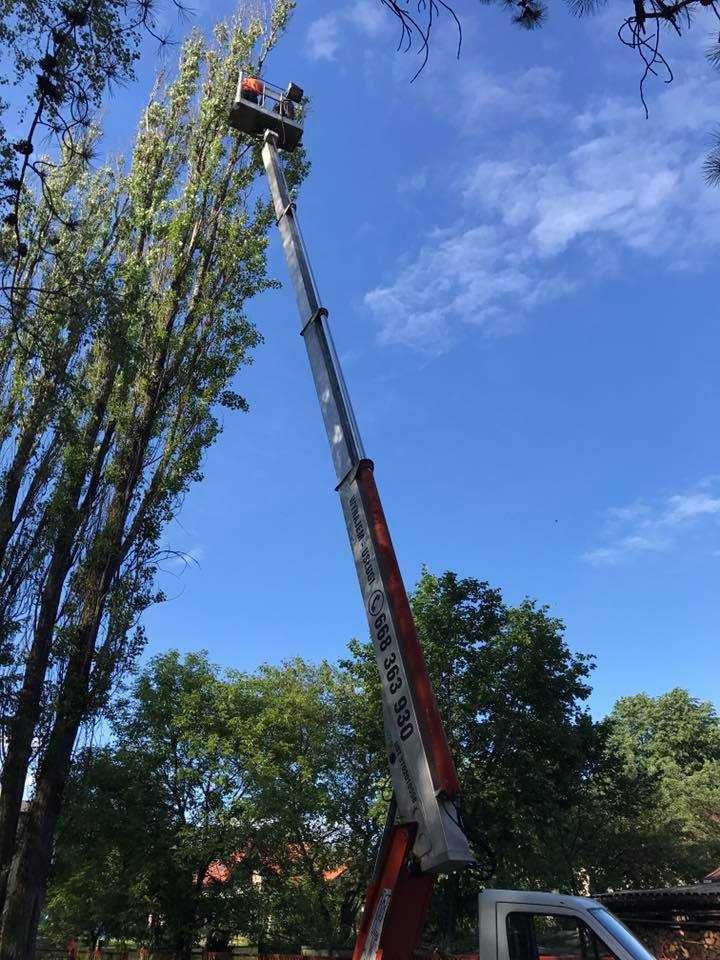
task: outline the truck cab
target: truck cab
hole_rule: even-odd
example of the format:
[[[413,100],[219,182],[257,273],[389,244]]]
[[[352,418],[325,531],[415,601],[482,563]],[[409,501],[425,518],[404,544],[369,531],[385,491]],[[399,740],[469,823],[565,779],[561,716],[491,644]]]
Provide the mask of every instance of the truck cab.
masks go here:
[[[500,890],[486,890],[479,895],[479,960],[656,960],[622,923],[599,902],[590,898],[526,891]]]

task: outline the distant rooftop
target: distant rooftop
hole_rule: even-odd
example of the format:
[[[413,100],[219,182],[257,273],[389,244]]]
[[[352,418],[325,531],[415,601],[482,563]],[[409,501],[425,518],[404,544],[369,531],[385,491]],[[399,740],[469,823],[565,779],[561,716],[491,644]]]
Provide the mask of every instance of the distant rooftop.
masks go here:
[[[621,890],[599,895],[595,897],[630,925],[637,923],[642,925],[676,927],[681,926],[720,929],[720,882],[708,881],[692,885],[651,889]]]

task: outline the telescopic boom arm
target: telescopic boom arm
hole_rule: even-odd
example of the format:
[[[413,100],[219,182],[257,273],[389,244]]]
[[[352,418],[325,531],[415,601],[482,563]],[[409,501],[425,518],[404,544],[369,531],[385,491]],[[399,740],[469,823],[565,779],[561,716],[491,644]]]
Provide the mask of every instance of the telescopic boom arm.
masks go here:
[[[388,758],[394,791],[393,812],[389,820],[367,898],[353,960],[409,960],[419,941],[435,874],[461,868],[473,862],[459,813],[459,784],[428,674],[374,478],[373,464],[365,454],[328,325],[328,311],[321,303],[279,157],[278,148],[293,149],[303,132],[297,121],[286,122],[285,94],[265,84],[262,103],[256,107],[242,99],[242,73],[230,123],[248,133],[258,133],[258,124],[264,128],[262,155],[276,218],[295,293],[305,343],[331,451],[339,493],[381,678],[382,704]],[[271,113],[265,106],[273,96],[279,104]]]
[[[295,292],[304,339],[328,437],[337,479],[337,484],[381,678],[383,713],[388,755],[397,809],[397,823],[386,833],[373,884],[369,890],[354,960],[373,960],[381,954],[386,959],[410,956],[417,945],[429,901],[433,874],[460,868],[474,861],[458,815],[459,786],[375,481],[372,461],[366,458],[328,325],[328,311],[322,306],[299,228],[295,205],[290,199],[278,153],[276,134],[266,131],[262,153],[276,217]]]
[[[293,105],[302,103],[302,91],[295,83],[282,90],[260,81],[260,95],[251,100],[243,96],[244,78],[241,72],[229,122],[247,134],[264,134],[262,154],[275,213],[296,296],[304,338],[332,454],[340,497],[381,678],[382,702],[387,751],[394,793],[354,949],[353,960],[411,960],[420,940],[436,874],[467,867],[473,860],[460,818],[458,782],[373,475],[373,462],[366,458],[328,326],[328,311],[322,307],[279,158],[278,149],[293,150],[299,144],[303,131]],[[625,928],[619,941],[616,932],[623,927],[595,901],[553,894],[497,890],[483,892],[480,897],[481,953],[507,960],[519,951],[529,960],[538,955],[534,934],[525,944],[510,943],[509,917],[533,918],[527,907],[567,920],[572,918],[620,960],[654,960]]]

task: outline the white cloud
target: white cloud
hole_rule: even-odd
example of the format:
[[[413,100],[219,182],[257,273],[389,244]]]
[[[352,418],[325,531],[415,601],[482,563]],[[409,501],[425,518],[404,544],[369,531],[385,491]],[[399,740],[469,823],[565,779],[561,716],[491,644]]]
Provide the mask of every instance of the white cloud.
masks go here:
[[[422,192],[427,188],[428,182],[428,176],[426,170],[422,169],[402,177],[398,180],[397,189],[400,194],[408,194]]]
[[[569,111],[569,105],[560,98],[562,75],[556,69],[540,66],[531,67],[521,73],[504,76],[479,70],[465,71],[461,74],[449,67],[453,59],[445,57],[440,65],[433,64],[434,73],[440,72],[439,84],[446,94],[441,98],[434,96],[430,102],[437,111],[452,118],[458,126],[470,132],[478,120],[485,122],[493,116],[499,120],[520,120],[524,117],[531,117],[535,120],[548,119],[557,120]],[[447,109],[449,104],[454,105],[452,112]]]
[[[606,512],[609,519],[629,523],[647,517],[651,512],[651,508],[645,503],[640,501],[621,507],[610,507]]]
[[[561,84],[556,72],[535,68],[516,78],[490,80],[466,108],[473,117],[483,116],[484,129],[512,121],[508,136],[484,137],[473,168],[460,181],[453,200],[463,212],[443,230],[426,236],[397,268],[396,277],[370,291],[364,300],[379,322],[381,340],[437,352],[447,348],[470,325],[497,332],[516,329],[525,314],[547,300],[564,295],[617,268],[632,269],[634,256],[639,267],[653,261],[665,270],[697,269],[717,253],[720,237],[716,227],[720,206],[720,194],[705,187],[701,169],[709,130],[717,115],[720,81],[691,73],[655,98],[651,123],[643,121],[636,101],[605,97],[574,111],[560,97]],[[526,112],[533,122],[518,134],[517,117]]]
[[[603,544],[585,553],[581,559],[594,565],[606,565],[615,564],[641,554],[668,550],[677,545],[679,540],[691,532],[704,529],[701,523],[714,518],[720,522],[720,495],[714,496],[705,489],[709,483],[706,479],[689,491],[669,496],[652,505],[641,501],[626,506],[610,508],[606,513],[606,526]]]
[[[367,38],[374,39],[382,33],[386,25],[387,17],[376,0],[356,0],[334,12],[320,16],[309,25],[306,37],[307,42],[306,51],[308,57],[313,60],[335,61],[343,40],[343,32],[352,29]]]
[[[306,36],[307,44],[306,52],[310,59],[332,61],[336,59],[340,42],[338,17],[334,14],[326,14],[316,19],[309,25]]]
[[[399,343],[432,351],[443,350],[454,337],[454,326],[457,319],[492,331],[507,330],[508,313],[517,306],[529,310],[541,302],[569,291],[570,281],[561,275],[544,276],[540,264],[533,264],[525,251],[495,226],[479,226],[460,231],[438,232],[427,240],[412,263],[401,269],[393,284],[370,291],[364,301],[380,320],[380,339],[386,343]]]
[[[198,567],[205,553],[205,548],[201,545],[196,545],[186,551],[178,550],[168,550],[168,560],[162,565],[167,569],[177,569],[184,570],[189,567]]]
[[[716,515],[720,514],[720,497],[713,497],[703,492],[697,492],[688,494],[672,496],[668,501],[667,524],[672,525],[680,524],[699,517]]]
[[[377,0],[356,0],[356,2],[350,5],[346,12],[347,19],[364,33],[372,37],[379,35],[382,31],[386,23],[386,16]]]

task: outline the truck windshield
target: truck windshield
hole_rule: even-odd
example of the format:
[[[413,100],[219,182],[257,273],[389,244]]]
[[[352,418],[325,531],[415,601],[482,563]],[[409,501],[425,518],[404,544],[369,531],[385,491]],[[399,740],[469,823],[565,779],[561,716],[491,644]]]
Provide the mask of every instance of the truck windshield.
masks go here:
[[[615,939],[637,960],[656,960],[653,956],[619,920],[605,908],[590,908],[590,912]]]

